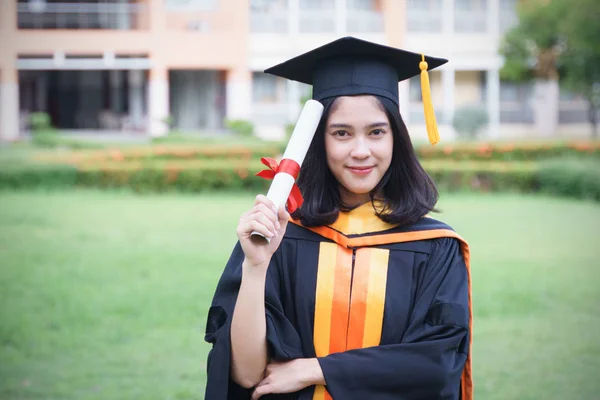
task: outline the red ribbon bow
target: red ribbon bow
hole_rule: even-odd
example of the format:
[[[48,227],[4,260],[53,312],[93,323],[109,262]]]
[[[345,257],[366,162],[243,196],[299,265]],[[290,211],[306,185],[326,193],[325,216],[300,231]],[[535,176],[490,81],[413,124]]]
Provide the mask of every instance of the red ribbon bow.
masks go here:
[[[277,161],[271,158],[263,157],[261,159],[261,163],[269,168],[254,174],[265,179],[273,179],[277,173],[286,173],[292,176],[296,181],[300,170],[300,166],[296,161],[289,159],[283,159],[279,165],[278,165]],[[286,204],[289,212],[292,213],[303,204],[303,198],[298,186],[294,183]]]

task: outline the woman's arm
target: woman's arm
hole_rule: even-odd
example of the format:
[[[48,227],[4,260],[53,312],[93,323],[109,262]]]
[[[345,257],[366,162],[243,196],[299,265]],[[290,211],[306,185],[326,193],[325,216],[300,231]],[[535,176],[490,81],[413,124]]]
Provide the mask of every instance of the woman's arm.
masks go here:
[[[265,301],[264,297],[267,266],[251,266],[246,259],[242,265],[242,280],[232,319],[231,332],[231,352],[232,362],[231,371],[233,380],[244,388],[250,388],[256,386],[263,377],[267,362],[266,320],[265,313]]]
[[[265,287],[267,273],[271,259],[281,243],[282,238],[285,232],[289,215],[283,206],[277,211],[272,202],[264,196],[260,195],[256,197],[255,206],[241,217],[237,229],[237,234],[245,257],[242,266],[242,279],[231,322],[231,374],[233,381],[245,388],[252,388],[262,380],[267,363],[267,351],[265,297]],[[258,232],[271,240],[267,243],[264,239],[252,236],[252,232]]]

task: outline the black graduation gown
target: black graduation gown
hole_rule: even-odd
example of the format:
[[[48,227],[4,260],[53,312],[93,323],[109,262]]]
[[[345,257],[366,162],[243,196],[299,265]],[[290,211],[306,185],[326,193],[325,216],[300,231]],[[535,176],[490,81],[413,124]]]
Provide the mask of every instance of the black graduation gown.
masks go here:
[[[469,254],[468,244],[448,226],[431,218],[423,218],[412,227],[391,227],[373,216],[369,219],[360,208],[344,215],[346,220],[329,227],[305,228],[296,223],[290,223],[280,246],[272,258],[268,271],[265,292],[268,349],[271,359],[279,361],[318,357],[327,386],[312,386],[293,394],[264,396],[263,399],[370,399],[374,400],[395,399],[472,399],[473,391],[470,356],[472,315]],[[230,324],[241,279],[241,266],[244,256],[239,243],[235,247],[219,282],[209,311],[205,339],[213,345],[208,357],[206,400],[249,399],[252,392],[235,384],[230,377]]]

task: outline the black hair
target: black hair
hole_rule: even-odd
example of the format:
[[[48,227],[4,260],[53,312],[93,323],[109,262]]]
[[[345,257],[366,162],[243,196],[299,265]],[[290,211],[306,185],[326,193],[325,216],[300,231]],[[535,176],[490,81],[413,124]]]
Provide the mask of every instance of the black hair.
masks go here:
[[[434,210],[438,199],[438,191],[433,181],[420,164],[413,146],[406,126],[396,105],[389,99],[378,96],[374,96],[387,116],[393,133],[393,152],[391,164],[381,180],[370,193],[371,202],[375,202],[375,194],[383,193],[383,208],[377,212],[378,217],[387,223],[405,226],[415,223],[426,214]],[[326,126],[329,115],[336,107],[337,97],[323,100],[324,112],[301,168],[297,183],[304,197],[304,204],[292,214],[293,219],[299,219],[304,226],[319,226],[333,224],[341,211],[350,211],[353,207],[343,203],[340,193],[339,184],[327,165],[325,146],[325,136]]]

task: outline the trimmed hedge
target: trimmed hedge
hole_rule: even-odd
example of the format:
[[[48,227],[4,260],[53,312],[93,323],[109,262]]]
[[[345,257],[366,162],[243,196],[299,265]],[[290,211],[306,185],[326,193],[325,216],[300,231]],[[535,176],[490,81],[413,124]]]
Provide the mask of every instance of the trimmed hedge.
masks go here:
[[[0,170],[0,189],[33,188],[62,188],[83,187],[106,188],[127,188],[139,192],[160,192],[169,191],[198,192],[216,190],[249,190],[255,192],[266,192],[271,182],[253,175],[265,167],[257,160],[136,160],[130,161],[89,162],[76,165],[15,163],[4,165]],[[480,191],[487,192],[510,191],[523,193],[536,192],[600,201],[600,160],[592,158],[582,159],[562,158],[545,162],[453,161],[432,160],[423,162],[423,166],[432,177],[441,191]]]
[[[77,182],[77,167],[66,165],[52,165],[30,164],[16,163],[14,164],[3,164],[0,170],[0,189],[13,189],[36,188],[54,189],[55,188],[69,188],[75,186]]]
[[[275,157],[283,152],[283,147],[275,144],[238,145],[218,145],[191,146],[187,145],[162,145],[116,148],[108,148],[101,150],[92,151],[54,152],[40,152],[34,157],[37,161],[45,163],[47,162],[69,164],[77,164],[91,162],[117,162],[140,161],[171,160],[243,160],[247,161],[264,157]]]
[[[254,143],[229,145],[220,143],[200,145],[182,144],[165,144],[93,150],[38,152],[35,157],[36,161],[44,163],[55,163],[77,165],[84,163],[126,162],[135,161],[153,162],[159,160],[221,160],[250,162],[264,156],[277,158],[285,149],[284,144],[278,143],[258,142]],[[582,157],[600,159],[600,141],[575,141],[573,142],[527,143],[510,144],[504,143],[463,143],[432,146],[426,145],[417,146],[416,151],[421,161],[492,161],[509,162],[541,161],[561,157]]]
[[[235,162],[194,160],[185,162],[159,160],[151,163],[138,161],[98,163],[88,163],[77,166],[66,166],[54,164],[44,165],[22,165],[0,171],[0,188],[20,188],[40,186],[73,187],[71,186],[106,188],[130,188],[138,192],[159,192],[171,190],[190,192],[199,192],[207,190],[240,189],[249,189],[255,191],[265,191],[271,182],[253,175],[266,167],[255,160],[248,162],[239,160]],[[506,165],[498,163],[464,162],[434,162],[425,163],[425,168],[432,176],[441,190],[481,190],[485,191],[506,190],[529,191],[535,189],[535,167],[529,163]]]
[[[537,176],[538,169],[536,163],[522,162],[509,163],[499,162],[487,162],[473,161],[463,162],[451,161],[447,162],[430,161],[422,163],[440,191],[462,191],[467,190],[485,192],[513,192],[528,193],[537,191],[539,187]]]
[[[600,159],[600,141],[582,140],[581,141],[561,142],[523,143],[469,143],[447,144],[440,143],[436,146],[424,145],[416,147],[417,154],[421,160],[429,160],[438,159],[443,160],[518,161],[537,161],[560,157],[573,156],[585,156]]]
[[[541,164],[539,170],[538,175],[541,191],[548,194],[583,199],[588,199],[596,201],[600,201],[600,162],[595,160],[570,158],[564,159],[551,160]]]

